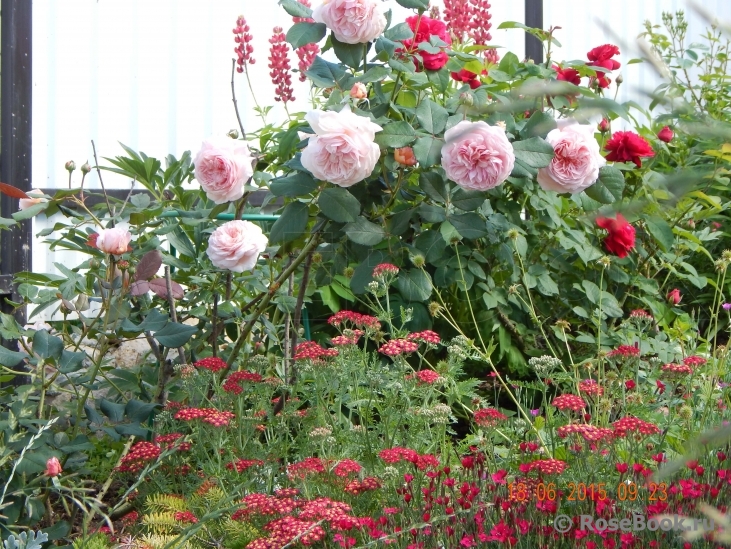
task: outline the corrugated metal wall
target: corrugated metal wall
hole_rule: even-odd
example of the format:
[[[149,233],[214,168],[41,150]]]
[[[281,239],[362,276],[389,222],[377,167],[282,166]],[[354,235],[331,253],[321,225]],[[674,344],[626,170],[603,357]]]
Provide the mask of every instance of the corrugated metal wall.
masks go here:
[[[196,151],[202,140],[213,134],[221,134],[237,126],[230,96],[230,78],[234,44],[232,31],[237,15],[245,14],[254,37],[256,63],[251,72],[255,95],[261,105],[272,104],[273,88],[267,71],[268,41],[275,24],[287,28],[292,21],[274,0],[34,0],[33,187],[60,188],[67,186],[68,175],[62,166],[71,158],[79,165],[93,157],[89,140],[94,139],[101,157],[121,154],[120,142],[159,158],[171,153],[179,156],[184,150]],[[657,84],[651,70],[641,65],[624,65],[629,59],[640,56],[633,45],[645,19],[659,23],[662,11],[681,9],[681,0],[613,0],[609,2],[590,2],[574,0],[544,0],[544,29],[553,24],[561,27],[556,36],[562,44],[554,59],[583,59],[590,48],[608,42],[621,43],[624,83],[618,99],[642,99],[641,89],[651,89]],[[520,0],[493,0],[493,42],[523,56],[524,35],[520,30],[494,30],[504,20],[524,21],[524,3]],[[254,129],[259,123],[245,78],[236,74],[236,89],[246,129]],[[45,246],[34,245],[33,260],[35,272],[53,271],[53,262],[62,261],[69,266],[77,260],[71,254],[47,253]],[[721,17],[731,19],[730,0],[706,0],[703,5]],[[291,110],[307,110],[307,87],[295,79],[297,103]],[[110,174],[104,179],[108,187],[128,187],[129,182]],[[400,21],[409,14],[390,0],[385,3],[394,10],[394,21]],[[704,24],[692,15],[689,36],[697,36]],[[269,115],[272,121],[282,120],[284,114],[280,106]],[[49,223],[41,218],[35,222],[35,233]],[[616,36],[610,36],[596,22],[601,20]],[[96,175],[91,174],[87,182],[90,187],[97,186]]]

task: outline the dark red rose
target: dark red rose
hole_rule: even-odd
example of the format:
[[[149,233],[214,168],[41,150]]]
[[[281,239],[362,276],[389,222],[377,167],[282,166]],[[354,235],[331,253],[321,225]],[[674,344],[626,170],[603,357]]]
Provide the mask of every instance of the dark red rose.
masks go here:
[[[629,251],[633,249],[635,245],[635,230],[621,214],[617,214],[615,219],[601,217],[597,217],[596,222],[599,227],[607,230],[608,234],[603,243],[606,250],[610,253],[622,258],[626,257]]]
[[[557,65],[553,65],[553,69],[557,72],[556,78],[560,81],[565,81],[576,85],[580,85],[581,78],[578,71],[574,69],[570,68],[565,68],[563,69]]]
[[[674,133],[668,126],[664,126],[657,135],[658,139],[666,143],[671,142],[674,137]]]
[[[605,145],[605,150],[610,151],[605,159],[616,162],[626,162],[633,161],[638,168],[642,166],[640,157],[654,157],[654,152],[651,146],[644,138],[633,132],[616,131]]]
[[[448,54],[442,49],[436,54],[417,49],[420,43],[425,42],[429,43],[431,36],[438,36],[444,43],[451,44],[451,38],[444,22],[424,16],[415,16],[407,17],[406,22],[414,34],[412,39],[404,40],[403,43],[407,51],[418,54],[422,58],[424,68],[428,70],[439,70],[448,62]]]
[[[451,77],[455,80],[459,82],[468,83],[472,89],[478,88],[481,84],[480,80],[478,79],[476,74],[472,72],[462,68],[459,72],[451,72]],[[483,71],[484,74],[487,71]]]
[[[613,56],[621,54],[617,46],[609,44],[605,44],[594,48],[587,53],[588,60],[591,61],[590,65],[595,66],[600,66],[608,70],[617,70],[621,65],[618,61],[611,59]]]
[[[631,390],[635,388],[636,386],[636,384],[633,379],[632,381],[631,379],[625,381],[625,386],[627,390]]]

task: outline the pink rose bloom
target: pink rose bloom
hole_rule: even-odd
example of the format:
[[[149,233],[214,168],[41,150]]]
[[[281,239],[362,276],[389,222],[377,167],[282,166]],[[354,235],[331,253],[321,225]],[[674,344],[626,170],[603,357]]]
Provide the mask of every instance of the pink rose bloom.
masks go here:
[[[561,193],[568,192],[573,194],[581,192],[595,183],[598,179],[600,167],[605,165],[606,161],[600,152],[600,147],[594,136],[594,127],[587,125],[581,125],[572,120],[567,122],[559,121],[559,128],[553,130],[548,133],[546,140],[554,149],[555,155],[548,167],[542,168],[538,171],[537,181],[543,189]]]
[[[445,144],[441,149],[442,165],[446,172],[447,177],[465,189],[481,191],[489,190],[503,183],[514,169],[515,157],[512,144],[508,141],[504,129],[490,125],[483,121],[474,122],[462,121],[445,133]]]
[[[26,194],[31,198],[23,198],[19,199],[19,210],[24,210],[30,208],[31,206],[45,202],[47,202],[47,199],[43,197],[44,193],[39,189],[33,189]]]
[[[132,238],[131,234],[128,230],[117,227],[105,229],[98,232],[96,238],[96,247],[103,252],[115,255],[121,255],[129,251],[129,244]]]
[[[217,228],[209,238],[207,253],[214,266],[236,272],[241,272],[253,269],[261,252],[265,250],[269,240],[263,233],[260,227],[248,221],[235,220],[226,223]]]
[[[347,105],[340,112],[328,111],[309,111],[305,117],[317,135],[304,134],[303,137],[308,138],[308,143],[301,156],[301,164],[318,179],[343,187],[349,187],[363,180],[371,174],[380,157],[380,149],[374,141],[376,132],[381,131],[382,128],[365,117],[354,114]]]
[[[227,138],[213,138],[204,142],[194,161],[195,169],[195,177],[205,192],[208,198],[217,204],[221,204],[237,200],[243,196],[245,183],[253,174],[252,159],[248,146],[244,141]]]
[[[316,22],[323,23],[332,30],[336,39],[342,43],[353,44],[367,43],[379,37],[385,28],[387,20],[381,10],[381,2],[377,0],[323,0],[323,3],[313,10],[312,17]]]
[[[62,471],[62,467],[57,457],[52,457],[47,460],[45,475],[51,477],[55,477],[59,475]]]

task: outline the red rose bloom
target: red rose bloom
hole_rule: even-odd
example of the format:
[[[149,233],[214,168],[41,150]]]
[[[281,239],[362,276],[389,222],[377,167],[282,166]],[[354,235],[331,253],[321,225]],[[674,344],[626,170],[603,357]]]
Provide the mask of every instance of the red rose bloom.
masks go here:
[[[471,89],[475,89],[479,87],[481,83],[476,74],[472,72],[465,69],[463,69],[458,72],[451,72],[451,76],[454,80],[459,82],[468,83]]]
[[[596,47],[586,54],[590,62],[588,66],[600,67],[609,71],[618,69],[622,65],[611,57],[620,53],[618,46],[608,44]],[[596,81],[601,89],[609,87],[610,81],[605,72],[597,72]]]
[[[451,44],[451,40],[445,23],[425,16],[415,16],[407,17],[406,22],[414,34],[414,38],[402,41],[405,47],[410,53],[417,53],[422,58],[424,68],[428,70],[439,70],[448,62],[448,54],[442,49],[436,54],[417,49],[420,43],[424,42],[429,43],[431,36],[438,36],[444,43]]]
[[[666,143],[671,142],[674,137],[674,133],[668,126],[664,126],[657,135],[658,139]]]
[[[635,230],[621,214],[617,214],[616,219],[597,217],[596,222],[599,227],[608,230],[608,234],[603,243],[606,250],[610,253],[622,258],[626,257],[629,251],[633,249],[635,245]]]
[[[560,81],[565,81],[576,85],[580,85],[581,78],[578,71],[571,68],[567,68],[563,69],[557,65],[553,65],[553,69],[557,72],[556,78]]]
[[[616,131],[605,145],[605,150],[610,151],[605,159],[616,162],[634,162],[637,167],[641,167],[641,162],[640,157],[654,157],[654,152],[651,146],[644,138],[633,132]]]

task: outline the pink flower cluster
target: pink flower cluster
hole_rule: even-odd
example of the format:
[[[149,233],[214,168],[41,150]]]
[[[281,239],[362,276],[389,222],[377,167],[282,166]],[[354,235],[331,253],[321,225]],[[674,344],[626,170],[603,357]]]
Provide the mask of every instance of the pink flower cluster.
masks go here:
[[[402,461],[410,462],[420,470],[434,469],[438,468],[440,464],[438,458],[431,454],[426,454],[420,455],[414,450],[402,447],[392,447],[394,448],[381,450],[378,455],[385,463],[392,464],[396,464]]]
[[[287,472],[290,478],[304,478],[312,474],[322,473],[325,472],[325,462],[321,459],[317,457],[310,457],[298,462],[297,462],[287,466]]]
[[[294,360],[317,360],[322,358],[338,356],[338,349],[326,349],[322,347],[317,343],[313,341],[305,341],[295,346],[295,351]]]
[[[335,475],[341,477],[346,477],[351,474],[355,474],[359,473],[362,469],[359,463],[351,459],[343,459],[338,462],[332,470]]]
[[[236,416],[232,412],[224,411],[220,411],[214,408],[203,408],[187,407],[181,409],[173,416],[175,420],[186,421],[191,421],[199,419],[216,427],[227,427]]]
[[[588,442],[597,442],[601,440],[609,440],[613,437],[614,433],[613,429],[604,428],[586,424],[570,424],[559,427],[556,432],[561,438],[565,438],[572,434],[578,434]]]
[[[407,376],[407,378],[416,378],[419,383],[426,384],[430,385],[435,383],[439,380],[440,376],[436,371],[428,369],[418,371],[413,375]]]
[[[444,0],[444,17],[451,31],[461,43],[466,35],[473,39],[476,44],[484,45],[491,40],[491,35],[489,31],[492,25],[490,21],[491,15],[488,10],[491,6],[487,0]]]
[[[693,369],[689,366],[685,364],[680,364],[670,363],[662,366],[661,370],[669,374],[684,375],[689,375],[693,373]]]
[[[226,468],[230,470],[234,470],[238,473],[242,473],[248,469],[252,467],[261,467],[264,463],[263,461],[254,459],[249,460],[245,459],[239,459],[234,462],[231,462],[226,465]]]
[[[548,475],[558,475],[564,472],[568,466],[568,464],[562,460],[552,459],[540,459],[532,462],[521,464],[520,467],[521,472],[526,473],[536,470],[541,474]]]
[[[243,15],[240,15],[237,19],[236,26],[233,30],[235,42],[237,45],[234,51],[237,55],[237,72],[243,73],[247,64],[255,64],[255,60],[252,55],[254,49],[252,43],[253,38],[249,31],[250,29]]]
[[[435,332],[431,330],[424,330],[424,331],[412,333],[407,336],[407,339],[412,340],[419,341],[434,345],[439,344],[441,340],[439,335]]]
[[[117,470],[121,472],[127,472],[136,473],[140,471],[149,463],[157,459],[161,453],[161,448],[156,444],[146,441],[141,441],[134,444],[126,455],[121,460]]]
[[[299,76],[299,80],[303,82],[307,80],[307,76],[303,73],[308,70],[314,61],[316,57],[321,51],[317,43],[309,43],[297,49],[296,52],[299,60],[298,67],[300,72]],[[293,17],[294,23],[306,22],[313,23],[315,19],[303,17]],[[311,7],[310,0],[298,0],[299,3],[307,7]]]
[[[578,385],[579,391],[588,395],[592,395],[599,396],[603,395],[604,390],[595,380],[591,379],[586,379],[581,381],[580,381]]]
[[[607,357],[612,358],[625,358],[640,357],[640,350],[638,347],[627,345],[622,345],[617,348],[611,351],[607,355]]]
[[[399,268],[393,264],[387,263],[377,264],[373,271],[372,276],[377,279],[384,278],[388,276],[396,276],[399,272]]]
[[[286,103],[294,100],[290,67],[290,63],[288,55],[289,48],[282,27],[275,27],[273,30],[273,35],[268,42],[271,44],[270,49],[269,64],[270,76],[275,87],[275,95],[274,99],[279,102]]]
[[[207,369],[213,372],[217,372],[223,370],[227,368],[227,363],[223,359],[216,357],[210,357],[208,358],[200,359],[193,364],[195,367],[200,368]]]
[[[185,435],[176,432],[165,435],[157,435],[154,440],[156,444],[167,449],[171,449],[175,448],[179,451],[189,451],[193,445],[189,442],[182,442],[178,443],[177,441]]]
[[[359,328],[363,328],[376,330],[380,329],[381,324],[376,317],[351,311],[343,310],[329,317],[328,322],[331,326],[339,327],[347,322]]]
[[[331,339],[331,343],[336,346],[356,345],[361,336],[364,335],[364,331],[357,329],[349,331],[347,335],[336,336]]]
[[[502,413],[494,408],[482,408],[474,412],[473,417],[476,424],[482,427],[495,427],[499,422],[509,419]]]
[[[408,353],[414,352],[418,350],[418,344],[407,339],[394,339],[386,343],[379,348],[377,352],[393,357]]]
[[[614,422],[612,425],[615,437],[625,437],[628,432],[637,432],[643,435],[647,436],[660,433],[660,429],[653,424],[632,416],[626,416]]]
[[[553,400],[552,405],[562,411],[568,410],[577,411],[584,409],[586,407],[586,403],[580,396],[569,394],[565,394],[558,396]]]
[[[223,383],[222,388],[225,392],[237,395],[243,393],[243,383],[257,383],[261,382],[263,378],[259,373],[247,371],[237,371],[230,374]]]

